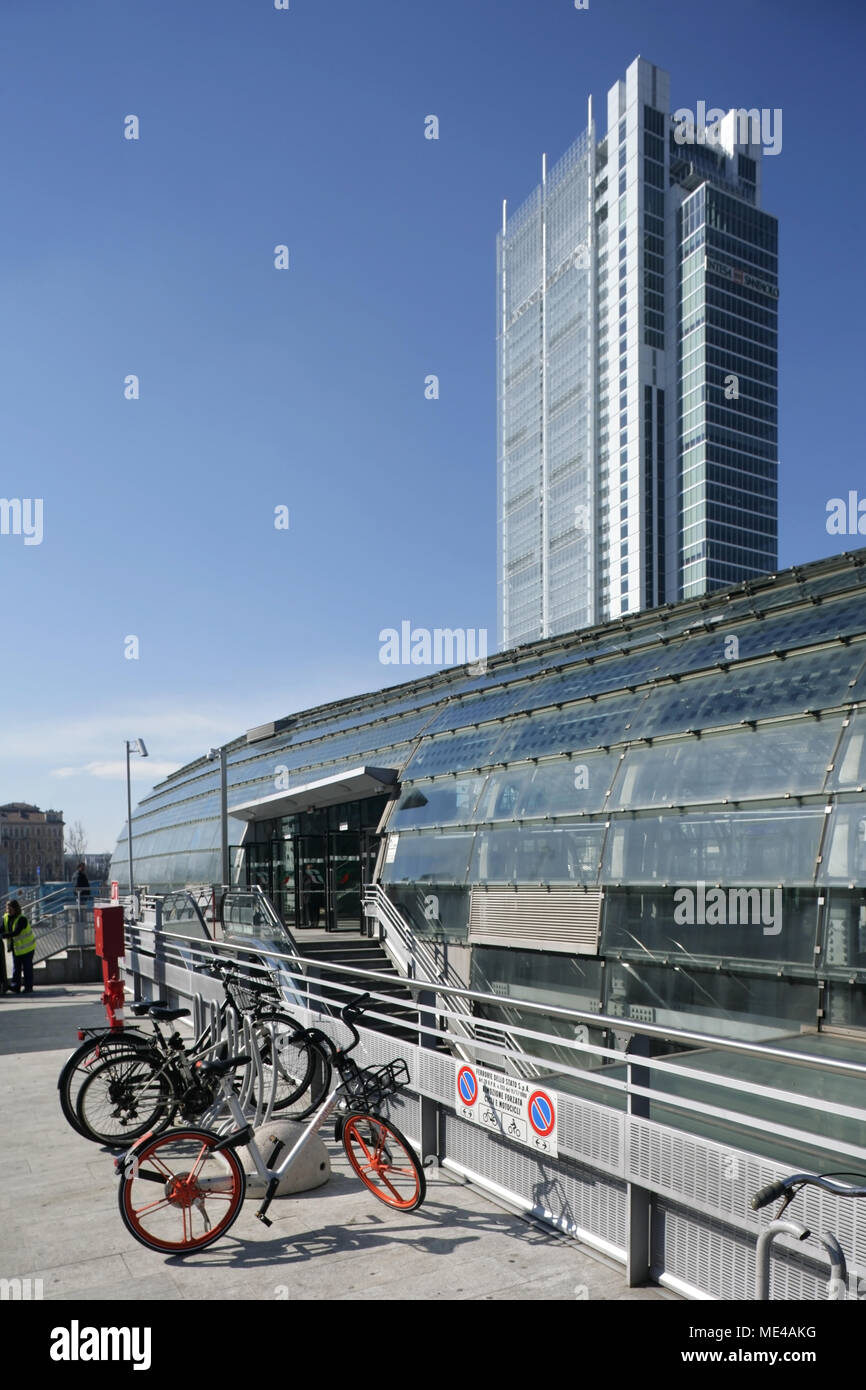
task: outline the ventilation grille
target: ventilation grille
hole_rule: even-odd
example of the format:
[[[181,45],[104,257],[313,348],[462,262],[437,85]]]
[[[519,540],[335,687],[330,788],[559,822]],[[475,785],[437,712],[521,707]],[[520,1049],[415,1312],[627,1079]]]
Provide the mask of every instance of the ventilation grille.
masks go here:
[[[597,954],[598,950],[602,895],[601,891],[493,888],[485,890],[471,890],[469,940],[473,944],[507,945],[580,954]]]

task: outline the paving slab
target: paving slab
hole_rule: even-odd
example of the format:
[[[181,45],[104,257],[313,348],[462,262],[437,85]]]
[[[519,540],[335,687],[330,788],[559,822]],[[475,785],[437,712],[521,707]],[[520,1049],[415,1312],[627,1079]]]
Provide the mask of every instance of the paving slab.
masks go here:
[[[402,1215],[378,1203],[357,1181],[327,1129],[322,1132],[334,1167],[330,1182],[313,1192],[274,1200],[269,1229],[254,1220],[257,1199],[251,1196],[232,1230],[216,1245],[195,1255],[166,1257],[137,1244],[119,1218],[112,1154],[77,1135],[64,1120],[57,1098],[56,1075],[76,1045],[78,1026],[98,1026],[104,1021],[100,985],[60,985],[39,989],[33,997],[9,996],[0,999],[0,1054],[3,1078],[0,1117],[0,1277],[42,1279],[44,1299],[111,1303],[152,1300],[385,1301],[671,1299],[661,1288],[628,1289],[621,1271],[585,1248],[491,1201],[481,1189],[435,1169],[428,1174],[428,1198],[420,1210]]]

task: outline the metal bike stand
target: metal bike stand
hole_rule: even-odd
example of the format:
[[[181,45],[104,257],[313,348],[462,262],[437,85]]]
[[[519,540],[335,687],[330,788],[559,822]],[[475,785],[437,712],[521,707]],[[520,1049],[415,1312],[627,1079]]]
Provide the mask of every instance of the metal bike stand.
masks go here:
[[[770,1301],[770,1257],[772,1244],[776,1236],[786,1233],[801,1242],[809,1239],[813,1233],[797,1223],[787,1220],[779,1220],[771,1223],[760,1235],[757,1242],[756,1257],[755,1301]],[[828,1287],[830,1301],[846,1300],[847,1292],[847,1269],[844,1254],[835,1236],[831,1235],[817,1235],[813,1238],[821,1245],[829,1256],[831,1267],[831,1277]]]

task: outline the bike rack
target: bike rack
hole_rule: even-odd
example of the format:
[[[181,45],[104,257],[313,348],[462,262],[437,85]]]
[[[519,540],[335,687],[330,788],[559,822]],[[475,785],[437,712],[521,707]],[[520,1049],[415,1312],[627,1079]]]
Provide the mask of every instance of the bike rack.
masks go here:
[[[812,1238],[812,1232],[798,1223],[790,1220],[775,1220],[760,1235],[757,1242],[756,1256],[755,1301],[770,1301],[770,1257],[773,1242],[778,1235],[788,1235],[801,1242]],[[814,1235],[816,1242],[821,1245],[829,1256],[831,1267],[831,1276],[828,1286],[828,1298],[832,1301],[846,1300],[847,1294],[847,1269],[844,1254],[835,1235]]]

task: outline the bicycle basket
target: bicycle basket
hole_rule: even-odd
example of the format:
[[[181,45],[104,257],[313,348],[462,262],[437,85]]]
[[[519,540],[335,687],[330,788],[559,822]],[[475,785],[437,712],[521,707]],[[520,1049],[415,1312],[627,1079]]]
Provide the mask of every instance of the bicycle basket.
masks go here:
[[[351,1058],[345,1058],[341,1065],[340,1070],[345,1097],[355,1109],[374,1111],[382,1106],[387,1099],[409,1084],[410,1076],[405,1060],[397,1059],[389,1063],[370,1068],[360,1068]]]
[[[242,1013],[252,1013],[260,1008],[283,1003],[280,991],[270,982],[255,977],[233,974],[223,976],[224,987],[229,1002],[234,1002]]]

